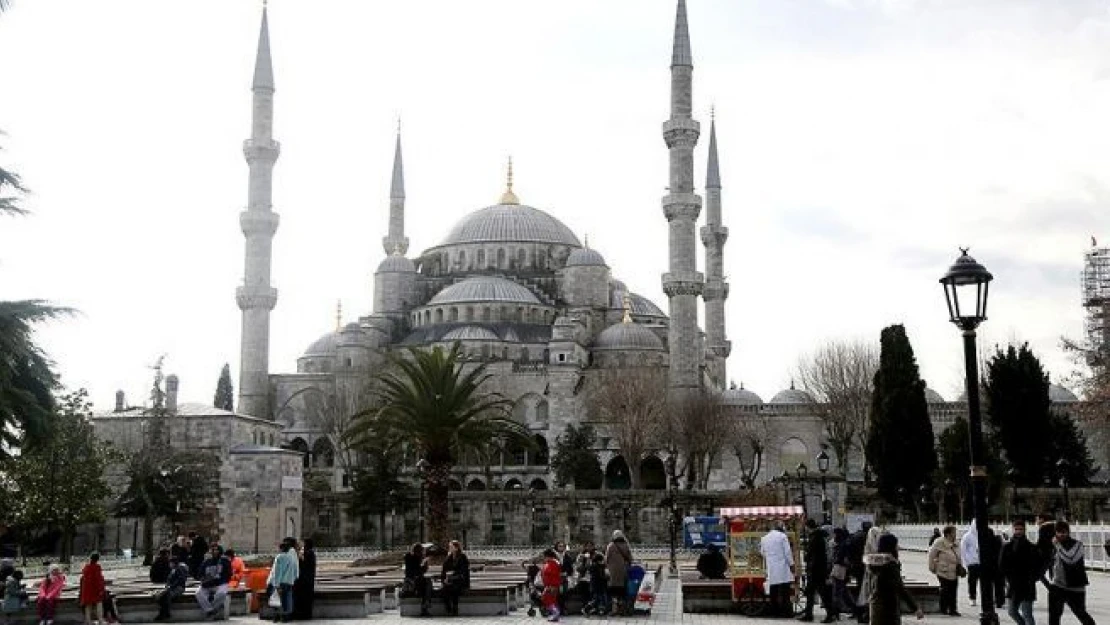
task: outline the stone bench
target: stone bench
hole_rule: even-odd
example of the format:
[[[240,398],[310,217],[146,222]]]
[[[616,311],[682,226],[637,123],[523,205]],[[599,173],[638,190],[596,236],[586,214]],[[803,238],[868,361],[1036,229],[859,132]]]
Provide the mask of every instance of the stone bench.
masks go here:
[[[515,593],[511,586],[498,584],[485,586],[473,581],[472,586],[459,597],[459,616],[503,616],[509,613],[511,604],[516,602]],[[404,596],[399,599],[399,612],[402,617],[414,617],[420,614],[420,597]],[[446,610],[442,599],[437,592],[433,593],[433,597],[429,610],[432,616],[446,616]]]
[[[730,580],[701,580],[691,581],[683,580],[681,584],[683,607],[685,613],[726,613],[739,611],[739,604],[733,601]],[[905,580],[905,586],[908,592],[926,613],[939,613],[939,586],[915,580]],[[852,589],[854,595],[857,589]],[[902,610],[906,611],[905,605]]]
[[[152,623],[160,610],[151,592],[122,591],[116,593],[115,600],[116,607],[122,621],[129,623]],[[195,622],[207,620],[196,601],[197,588],[190,588],[183,594],[175,598],[172,604],[171,622]],[[55,622],[84,622],[84,616],[76,598],[63,596],[56,607]],[[241,616],[247,614],[246,590],[234,589],[229,592],[227,599],[224,603],[221,618],[226,620],[233,616]],[[26,609],[12,615],[12,623],[34,625],[39,622],[36,607],[32,599]]]
[[[370,615],[383,613],[386,587],[380,584],[353,583],[341,584],[332,583],[315,589],[313,605],[313,619],[365,618]],[[276,610],[268,605],[265,591],[256,591],[262,619],[276,615]]]

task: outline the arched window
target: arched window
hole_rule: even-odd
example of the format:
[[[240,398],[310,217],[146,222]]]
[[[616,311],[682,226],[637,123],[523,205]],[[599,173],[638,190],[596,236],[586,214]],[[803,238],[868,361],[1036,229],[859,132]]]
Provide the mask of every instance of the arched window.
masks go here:
[[[479,250],[477,253],[477,264],[479,269],[485,268],[486,262],[486,255],[485,250]]]
[[[466,270],[466,255],[464,250],[460,250],[458,254],[458,268]]]
[[[463,489],[462,484],[458,480],[454,479],[448,479],[448,487],[449,491],[462,491]]]
[[[485,483],[481,479],[474,478],[467,483],[466,490],[469,491],[485,491],[486,487]]]
[[[475,320],[475,310],[473,306],[465,306],[465,312],[464,321],[470,321]]]
[[[506,253],[505,248],[499,248],[497,251],[497,267],[503,269],[507,268]]]
[[[443,311],[440,307],[435,310],[435,319],[436,323],[442,323],[443,321]]]
[[[530,488],[536,491],[544,491],[548,490],[548,486],[545,480],[541,478],[534,478],[529,484],[529,488]]]
[[[515,478],[509,480],[505,483],[504,488],[506,491],[510,491],[517,490],[517,487],[522,485],[521,481]]]
[[[312,451],[315,458],[315,466],[329,468],[333,467],[335,459],[334,454],[334,449],[330,441],[325,437],[321,437],[314,442]]]
[[[779,457],[780,463],[780,471],[786,471],[793,475],[798,465],[802,463],[806,463],[810,461],[810,456],[808,448],[803,441],[795,437],[788,439],[781,445]]]
[[[530,465],[535,466],[546,466],[549,462],[549,449],[545,436],[537,435],[532,438],[536,449],[531,452]]]
[[[616,456],[606,465],[605,476],[605,487],[610,490],[625,490],[631,488],[631,478],[629,469],[625,460],[620,456]]]
[[[518,250],[517,257],[518,268],[525,268],[527,263],[527,254],[525,249],[522,248]]]
[[[649,456],[641,461],[640,467],[642,488],[652,490],[662,490],[666,488],[666,475],[663,462],[656,456]]]
[[[541,399],[537,404],[535,408],[535,418],[538,423],[547,423],[549,418],[549,408],[547,400]]]
[[[448,313],[449,311],[449,321],[456,322],[459,320],[459,312],[457,307],[450,307]]]
[[[527,450],[525,446],[519,442],[515,441],[509,441],[506,445],[506,466],[527,466]]]

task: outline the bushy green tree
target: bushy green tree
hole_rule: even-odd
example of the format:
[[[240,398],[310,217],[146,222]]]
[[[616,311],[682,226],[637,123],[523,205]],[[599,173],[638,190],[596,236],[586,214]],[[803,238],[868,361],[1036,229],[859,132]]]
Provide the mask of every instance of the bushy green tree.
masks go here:
[[[1049,379],[1039,360],[1025,343],[1019,346],[1011,344],[1004,349],[999,347],[987,363],[984,384],[984,406],[992,432],[1005,455],[1007,463],[1013,470],[1013,479],[1021,486],[1038,486],[1042,484],[1052,461],[1051,447],[1044,443],[1053,438],[1050,419]]]
[[[603,480],[603,473],[600,461],[594,449],[597,440],[596,433],[590,424],[584,423],[579,426],[569,425],[562,435],[557,438],[550,466],[555,475],[555,482],[561,486],[573,485],[575,489],[601,489]]]
[[[1066,477],[1070,486],[1080,487],[1089,485],[1091,479],[1097,471],[1084,434],[1079,428],[1071,416],[1061,413],[1053,413],[1049,419],[1051,445],[1044,445],[1049,467],[1046,471],[1046,475],[1056,480]],[[1066,471],[1061,471],[1059,462],[1065,460]]]
[[[234,401],[234,397],[229,365],[225,363],[222,368],[218,381],[214,397],[214,407],[222,410],[233,411]]]
[[[870,430],[866,452],[868,461],[876,474],[879,493],[885,500],[902,505],[907,503],[905,497],[914,497],[924,485],[928,484],[937,466],[934,438],[925,397],[925,383],[920,377],[912,347],[903,326],[899,324],[887,327],[881,332],[879,368],[874,377]]]

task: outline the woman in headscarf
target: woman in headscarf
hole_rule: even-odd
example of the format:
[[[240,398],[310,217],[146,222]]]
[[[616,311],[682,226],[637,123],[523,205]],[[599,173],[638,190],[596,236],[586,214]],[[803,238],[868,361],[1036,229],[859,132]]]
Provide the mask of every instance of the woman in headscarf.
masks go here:
[[[905,603],[915,613],[918,620],[923,619],[923,611],[906,590],[902,579],[901,566],[898,558],[897,539],[893,534],[885,533],[878,539],[875,552],[864,557],[865,564],[870,581],[868,597],[870,611],[869,620],[870,625],[901,625],[901,604]]]
[[[864,546],[863,555],[865,562],[865,568],[858,595],[856,600],[857,610],[857,621],[860,623],[868,623],[869,600],[872,588],[872,574],[871,567],[866,566],[866,562],[867,556],[875,554],[878,549],[880,538],[884,533],[879,527],[871,527],[868,531]]]
[[[614,603],[612,611],[615,614],[626,610],[628,593],[627,586],[629,569],[632,563],[632,555],[630,547],[622,531],[616,529],[612,535],[612,540],[607,546],[605,552],[605,562],[609,575],[609,592],[610,598]]]

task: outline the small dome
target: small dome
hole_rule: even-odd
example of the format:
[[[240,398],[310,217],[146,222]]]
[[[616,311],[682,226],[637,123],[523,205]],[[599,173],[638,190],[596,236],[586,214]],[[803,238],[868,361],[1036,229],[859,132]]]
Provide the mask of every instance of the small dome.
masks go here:
[[[1049,398],[1051,402],[1058,403],[1078,402],[1079,398],[1070,390],[1058,384],[1049,384]]]
[[[624,291],[612,290],[610,298],[610,308],[623,309],[624,305],[623,298],[626,292],[629,296],[630,310],[631,315],[635,317],[649,317],[666,318],[667,316],[655,303],[640,294]]]
[[[527,205],[503,203],[480,209],[465,216],[454,225],[440,245],[486,242],[531,242],[563,244],[574,247],[580,247],[581,243],[570,229],[560,221],[546,212]]]
[[[416,271],[413,261],[399,254],[397,255],[390,255],[383,259],[377,268],[376,273],[412,273]]]
[[[442,341],[461,341],[468,340],[491,341],[496,341],[500,340],[496,333],[486,328],[478,326],[463,326],[454,329],[443,336]]]
[[[629,322],[611,325],[600,333],[594,345],[594,350],[642,350],[661,351],[665,350],[663,343],[655,333],[641,325]]]
[[[436,305],[469,302],[505,302],[535,304],[540,304],[538,298],[527,288],[517,283],[503,278],[488,276],[479,276],[469,278],[444,288],[431,299],[427,305]]]
[[[749,390],[742,388],[732,388],[725,390],[722,394],[722,402],[726,405],[759,405],[763,403],[762,399],[755,393]]]
[[[615,278],[611,278],[609,284],[611,293],[612,292],[620,291],[624,292],[628,291],[626,284],[622,281]]]
[[[924,392],[927,403],[945,403],[945,399],[936,391],[930,387],[926,387]]]
[[[335,356],[337,348],[339,337],[339,332],[332,332],[324,335],[309,345],[303,354],[303,357]]]
[[[589,248],[579,248],[572,251],[569,255],[566,262],[566,267],[579,266],[608,266],[603,256],[596,250]]]
[[[802,390],[794,388],[792,384],[791,388],[783,390],[773,396],[769,403],[772,404],[807,404],[814,403],[814,399],[806,392]]]

